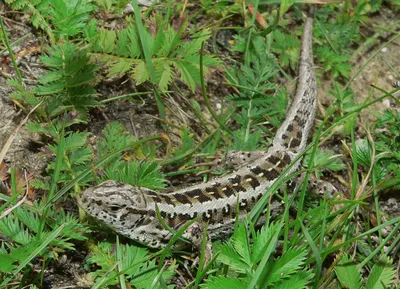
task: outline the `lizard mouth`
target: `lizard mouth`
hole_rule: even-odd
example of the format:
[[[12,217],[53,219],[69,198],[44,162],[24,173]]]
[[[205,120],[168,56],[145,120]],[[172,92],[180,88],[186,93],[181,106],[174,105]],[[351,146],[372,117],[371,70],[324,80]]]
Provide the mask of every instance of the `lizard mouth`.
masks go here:
[[[77,195],[76,198],[77,203],[78,207],[82,210],[87,214],[89,214],[88,209],[87,211],[87,206],[85,206],[82,200],[82,196]]]

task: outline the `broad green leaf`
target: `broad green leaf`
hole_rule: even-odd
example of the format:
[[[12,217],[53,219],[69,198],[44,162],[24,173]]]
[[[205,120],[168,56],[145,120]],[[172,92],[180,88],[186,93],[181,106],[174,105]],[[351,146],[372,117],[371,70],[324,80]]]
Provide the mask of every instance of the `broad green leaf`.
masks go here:
[[[334,269],[337,276],[339,280],[343,287],[351,289],[361,289],[361,275],[355,264],[354,264],[353,260],[349,259],[347,255],[343,254],[340,260],[337,264]]]
[[[382,289],[389,288],[392,283],[396,273],[396,270],[393,265],[392,261],[389,257],[383,256],[372,268],[372,269],[365,286],[366,289]]]

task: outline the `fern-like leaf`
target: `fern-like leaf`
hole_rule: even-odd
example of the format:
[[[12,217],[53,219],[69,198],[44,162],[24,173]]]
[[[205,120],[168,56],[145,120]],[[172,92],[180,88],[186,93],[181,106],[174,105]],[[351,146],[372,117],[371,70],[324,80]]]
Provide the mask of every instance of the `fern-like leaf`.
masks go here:
[[[196,87],[200,82],[199,52],[202,42],[207,40],[211,35],[209,29],[204,29],[197,33],[190,35],[191,41],[183,41],[184,33],[187,27],[187,23],[183,23],[179,30],[176,31],[160,17],[156,16],[149,20],[156,22],[158,29],[154,35],[145,30],[145,36],[146,45],[151,52],[152,62],[155,72],[155,78],[154,80],[161,90],[166,90],[174,75],[179,75],[182,80],[194,91]],[[97,21],[90,22],[84,33],[91,49],[94,53],[96,60],[104,63],[108,68],[109,76],[120,75],[126,73],[130,73],[138,84],[150,81],[150,75],[141,50],[140,38],[135,23],[132,18],[127,17],[128,27],[118,32],[109,31],[102,28],[97,28]],[[205,74],[208,70],[208,67],[220,65],[214,57],[205,54],[203,63]]]
[[[159,172],[160,166],[155,162],[136,161],[128,162],[123,162],[119,161],[121,162],[116,162],[112,165],[108,166],[105,170],[105,176],[104,180],[110,179],[126,183],[129,183],[139,187],[145,187],[151,189],[161,189],[165,187],[165,179],[162,173]]]
[[[98,105],[96,99],[96,92],[93,87],[97,81],[95,74],[99,67],[89,63],[89,57],[85,51],[80,49],[75,45],[67,42],[63,45],[57,45],[49,49],[49,55],[45,55],[41,57],[42,62],[48,67],[49,71],[38,79],[42,85],[36,87],[35,94],[46,96],[47,102],[47,111],[50,116],[56,116],[67,110],[76,110],[81,112],[81,118],[85,119],[88,107],[93,107]]]

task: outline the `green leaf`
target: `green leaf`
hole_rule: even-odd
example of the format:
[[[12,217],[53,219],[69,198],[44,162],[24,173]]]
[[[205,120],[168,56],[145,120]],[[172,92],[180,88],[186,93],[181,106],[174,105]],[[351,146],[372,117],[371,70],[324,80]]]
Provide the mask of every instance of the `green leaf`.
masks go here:
[[[13,272],[12,271],[15,267],[16,266],[12,264],[17,261],[8,254],[2,252],[1,254],[0,252],[0,261],[1,259],[0,266],[0,272],[9,273]]]
[[[295,3],[295,0],[282,0],[280,7],[280,11],[279,13],[280,15],[284,15],[284,13],[286,13],[291,6]]]
[[[392,284],[396,275],[396,270],[392,264],[392,260],[388,257],[382,256],[380,260],[373,266],[365,287],[367,289],[382,289],[389,288]]]
[[[300,40],[292,35],[284,33],[277,29],[273,33],[274,41],[272,45],[272,50],[279,55],[280,64],[285,67],[289,65],[295,71],[298,60],[299,54]]]
[[[339,280],[343,287],[351,289],[361,289],[361,275],[359,271],[353,261],[353,260],[349,259],[347,255],[343,254],[340,260],[334,268],[336,274]]]
[[[105,169],[105,175],[104,180],[110,179],[123,182],[125,183],[129,183],[138,187],[143,187],[151,189],[161,189],[165,187],[165,180],[164,175],[159,171],[160,167],[157,162],[133,161],[128,163],[124,162],[116,162]]]
[[[108,70],[108,75],[109,77],[116,76],[116,75],[120,77],[122,76],[130,70],[131,70],[132,66],[132,61],[128,60],[130,59],[122,58],[120,58],[115,60]]]
[[[165,61],[161,64],[163,65],[159,65],[155,64],[156,75],[161,74],[159,78],[159,87],[161,91],[164,91],[168,89],[168,84],[171,82],[172,78],[172,73],[171,64],[169,61]]]
[[[1,219],[0,219],[0,230],[4,236],[5,236],[20,244],[27,244],[31,242],[32,240],[32,236],[21,224],[19,220],[10,215],[9,215]]]
[[[367,167],[369,167],[371,163],[372,159],[372,149],[367,140],[363,139],[358,139],[360,140],[356,140],[356,156],[359,162],[363,165]]]
[[[15,208],[14,213],[15,217],[19,220],[27,227],[32,231],[36,233],[40,232],[39,231],[41,221],[37,214],[35,214],[29,211],[25,208],[20,207],[16,209]]]
[[[352,67],[350,63],[350,55],[340,55],[334,51],[328,46],[323,46],[316,49],[316,54],[320,60],[324,65],[324,71],[326,72],[331,71],[334,78],[336,78],[340,76],[344,76],[345,78],[349,78]]]
[[[232,244],[227,243],[229,244],[224,244],[220,246],[220,253],[217,258],[217,260],[223,263],[232,267],[232,269],[238,272],[243,272],[243,273],[251,269],[248,266],[243,260],[239,254],[235,251],[232,245]]]
[[[316,172],[317,178],[321,175],[323,171],[328,170],[333,171],[337,171],[341,170],[345,168],[343,161],[339,158],[340,156],[329,150],[325,149],[317,149],[313,161],[313,168]],[[309,167],[308,166],[310,159],[311,154],[310,153],[305,156],[303,163],[305,167]]]
[[[219,276],[217,277],[213,277],[205,281],[207,286],[208,287],[202,286],[203,288],[214,289],[228,289],[226,288],[233,289],[243,289],[247,288],[247,287],[246,283],[242,282],[241,279],[229,277],[223,277]]]
[[[136,64],[133,70],[133,77],[137,82],[138,85],[143,83],[146,81],[150,80],[150,76],[145,62],[143,61],[139,61],[138,64]]]
[[[291,278],[284,279],[280,282],[273,286],[274,289],[300,289],[311,288],[308,286],[314,275],[312,271],[306,271],[304,270],[299,272],[289,277]]]
[[[197,76],[198,81],[200,78],[199,70],[190,63],[188,62],[176,60],[173,63],[176,68],[180,73],[181,79],[188,85],[190,89],[194,92],[196,87],[196,82],[195,77]]]
[[[264,226],[256,233],[256,238],[255,236],[254,241],[252,251],[253,251],[252,258],[252,262],[254,263],[258,263],[262,258],[264,254],[264,252],[268,243],[275,232],[274,227],[272,226]]]
[[[98,246],[97,250],[93,250],[88,261],[91,264],[95,264],[101,268],[89,274],[96,280],[100,280],[103,276],[107,275],[107,281],[101,285],[115,285],[119,283],[118,273],[115,264],[119,263],[118,268],[119,270],[131,284],[140,289],[148,289],[159,272],[155,264],[155,260],[149,261],[147,256],[148,252],[145,248],[141,247],[125,245],[119,245],[121,251],[119,260],[118,259],[112,244],[101,242]],[[170,280],[175,274],[176,265],[172,263],[162,274],[163,280]]]
[[[97,83],[96,72],[100,67],[91,63],[86,51],[79,49],[75,44],[67,43],[53,46],[49,50],[49,54],[41,57],[42,62],[48,67],[48,72],[39,78],[40,85],[36,87],[35,91],[37,94],[45,96],[46,110],[50,117],[57,116],[62,113],[69,110],[73,110],[81,112],[80,118],[83,120],[87,119],[87,111],[89,107],[99,106],[99,103],[95,101],[96,96],[96,92],[93,87]]]
[[[280,257],[270,265],[266,267],[268,267],[268,271],[263,280],[267,280],[265,285],[271,285],[296,273],[301,267],[304,263],[307,255],[307,250],[300,248],[292,248],[288,250]]]
[[[232,239],[232,244],[235,249],[235,250],[240,256],[242,261],[248,265],[245,267],[251,268],[252,263],[251,260],[251,254],[249,245],[248,234],[245,223],[241,223],[235,230]]]
[[[90,17],[90,13],[97,7],[91,3],[87,1],[75,0],[53,0],[49,2],[48,12],[51,16],[51,20],[57,32],[57,35],[59,38],[68,39],[68,37],[73,36],[81,32],[85,26]]]

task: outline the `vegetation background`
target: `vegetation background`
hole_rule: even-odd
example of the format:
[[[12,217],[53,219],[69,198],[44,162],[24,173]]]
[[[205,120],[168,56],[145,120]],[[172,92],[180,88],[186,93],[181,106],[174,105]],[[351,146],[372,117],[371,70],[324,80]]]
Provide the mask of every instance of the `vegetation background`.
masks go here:
[[[327,0],[279,1],[272,0],[198,1],[155,1],[145,6],[125,0],[7,0],[0,3],[1,48],[0,157],[0,288],[303,288],[399,288],[400,208],[400,120],[399,112],[400,49],[400,0],[331,1]],[[264,149],[270,145],[276,129],[284,117],[296,81],[302,24],[310,5],[314,8],[314,52],[319,88],[318,114],[312,142],[302,165],[308,177],[331,182],[340,192],[332,199],[312,198],[306,185],[300,184],[294,194],[280,193],[286,207],[280,217],[268,218],[262,229],[256,230],[250,221],[237,225],[233,237],[226,241],[213,243],[215,256],[206,266],[196,265],[192,253],[202,256],[201,252],[173,252],[168,248],[158,251],[150,250],[112,232],[86,217],[76,204],[76,198],[87,187],[111,179],[157,190],[169,189],[208,180],[229,170],[213,166],[213,161],[231,150],[250,151]],[[252,211],[268,215],[267,202]],[[282,179],[277,186],[284,187]]]

